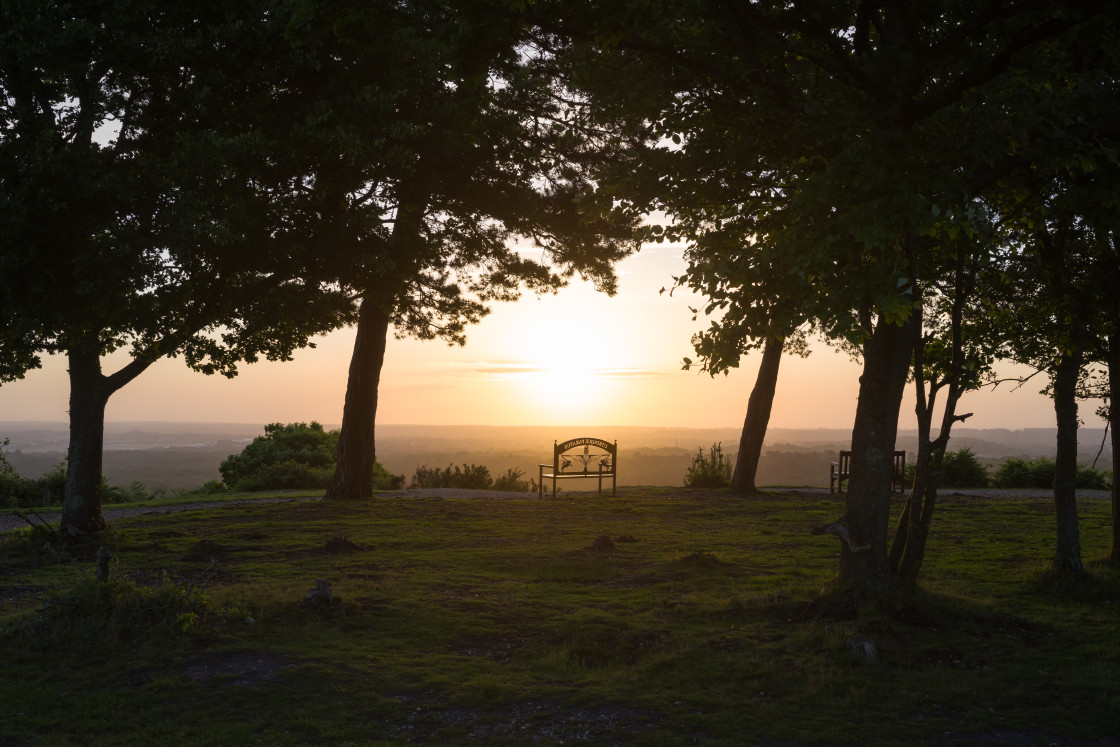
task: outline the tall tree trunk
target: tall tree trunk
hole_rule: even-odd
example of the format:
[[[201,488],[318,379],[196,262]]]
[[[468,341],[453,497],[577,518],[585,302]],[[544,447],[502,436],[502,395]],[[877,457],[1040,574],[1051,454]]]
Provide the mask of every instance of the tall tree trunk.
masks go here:
[[[782,340],[771,338],[765,342],[761,364],[750,398],[740,440],[736,463],[730,486],[734,490],[744,492],[757,492],[756,479],[758,464],[770,417],[784,344]]]
[[[835,584],[881,593],[891,592],[896,585],[887,554],[887,530],[893,469],[893,456],[899,413],[913,346],[912,321],[904,326],[893,325],[880,317],[870,339],[864,346],[864,364],[852,437],[852,451],[845,517],[841,520],[851,537],[851,542],[842,542],[840,566]]]
[[[1053,569],[1062,572],[1078,572],[1082,570],[1082,564],[1075,490],[1077,458],[1077,433],[1078,429],[1076,389],[1082,356],[1079,348],[1061,356],[1055,371],[1053,393],[1057,424],[1057,447],[1055,459],[1054,495],[1056,514],[1057,534]]]
[[[61,530],[64,535],[71,537],[104,529],[105,523],[102,513],[102,459],[105,409],[111,391],[101,372],[99,354],[94,350],[75,349],[68,352],[70,389],[69,412],[70,425],[64,502],[62,509]]]
[[[361,302],[357,332],[349,370],[342,423],[338,445],[336,469],[326,493],[327,499],[357,499],[373,497],[372,475],[375,458],[375,422],[378,398],[378,386],[386,348],[389,323],[389,315],[368,292]]]
[[[912,328],[914,334],[913,375],[915,387],[918,440],[914,484],[899,521],[889,555],[892,570],[902,584],[911,584],[915,582],[924,560],[926,545],[936,501],[944,459],[953,423],[972,417],[970,413],[958,416],[955,412],[964,387],[965,368],[964,343],[964,311],[974,288],[975,266],[970,267],[969,252],[958,249],[949,332],[950,358],[948,370],[940,380],[937,375],[927,376],[927,345],[934,338],[927,338],[924,331],[924,309],[916,308]],[[931,439],[933,415],[936,409],[938,392],[947,385],[948,389],[938,437]]]
[[[1120,484],[1120,434],[1117,430],[1118,420],[1116,416],[1120,394],[1120,333],[1115,333],[1108,338],[1109,353],[1108,362],[1109,397],[1108,404],[1111,433],[1112,459],[1111,515],[1112,543],[1109,559],[1111,563],[1120,564]],[[1113,322],[1116,328],[1120,328],[1120,308],[1116,308],[1114,304],[1111,310],[1114,315]]]

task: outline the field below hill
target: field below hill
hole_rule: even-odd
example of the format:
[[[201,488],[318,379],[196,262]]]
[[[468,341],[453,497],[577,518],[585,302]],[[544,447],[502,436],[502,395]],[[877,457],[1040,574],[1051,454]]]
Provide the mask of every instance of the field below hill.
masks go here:
[[[415,743],[558,744],[1118,744],[1114,719],[1120,708],[1120,572],[1102,562],[1108,551],[1109,501],[1096,495],[1080,498],[1084,578],[1055,578],[1047,570],[1054,528],[1052,499],[1029,491],[999,496],[948,494],[940,500],[919,587],[886,602],[821,592],[837,570],[838,542],[808,532],[843,513],[843,503],[819,491],[784,491],[742,496],[714,490],[622,489],[617,497],[572,492],[541,500],[534,495],[449,492],[384,494],[368,502],[324,502],[317,493],[237,495],[166,514],[170,501],[129,507],[103,535],[67,550],[46,529],[25,528],[0,537],[0,744],[388,744]],[[97,547],[110,551],[107,583],[96,581]]]

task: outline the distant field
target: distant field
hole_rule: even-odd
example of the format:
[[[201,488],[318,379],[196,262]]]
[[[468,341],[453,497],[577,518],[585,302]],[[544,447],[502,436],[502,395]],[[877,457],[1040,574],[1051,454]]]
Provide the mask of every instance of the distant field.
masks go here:
[[[410,477],[418,465],[482,464],[495,476],[514,468],[535,479],[538,464],[549,459],[553,440],[590,433],[620,442],[619,485],[680,485],[697,449],[721,441],[726,454],[735,457],[740,433],[735,429],[702,429],[614,427],[545,427],[417,426],[391,425],[378,427],[378,458],[390,471]],[[263,429],[254,425],[128,423],[108,425],[103,469],[109,482],[123,486],[137,480],[150,489],[190,489],[219,477],[218,466],[229,454],[238,452]],[[759,468],[759,485],[828,486],[829,463],[837,458],[837,451],[847,447],[848,432],[836,429],[771,429]],[[12,438],[10,461],[22,475],[35,478],[64,459],[67,435],[65,424],[0,423],[0,438]],[[1052,429],[1021,431],[985,431],[957,429],[950,448],[970,447],[990,465],[1007,456],[1030,457],[1053,454],[1054,440]],[[1089,463],[1098,453],[1101,435],[1100,429],[1082,429],[1080,459]],[[904,430],[899,434],[898,448],[917,451],[913,434]]]

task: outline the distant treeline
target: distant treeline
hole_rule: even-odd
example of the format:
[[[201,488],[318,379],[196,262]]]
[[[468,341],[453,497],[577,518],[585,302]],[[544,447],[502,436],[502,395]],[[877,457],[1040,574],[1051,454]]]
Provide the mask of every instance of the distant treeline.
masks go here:
[[[227,442],[203,447],[110,451],[104,453],[105,480],[114,485],[141,483],[150,490],[170,490],[192,489],[221,478],[218,467],[230,454],[240,451],[245,444]],[[377,452],[386,469],[395,474],[414,475],[418,466],[443,467],[454,464],[475,464],[487,467],[491,475],[503,475],[519,469],[526,479],[537,477],[539,463],[549,460],[549,454],[525,450],[482,449],[429,451],[410,451],[395,444],[388,444]],[[830,463],[838,458],[838,450],[812,449],[783,444],[762,454],[757,482],[761,486],[793,486],[828,487]],[[619,485],[681,485],[696,451],[673,447],[627,449],[620,446]],[[19,474],[28,478],[40,478],[55,468],[66,458],[63,452],[24,452],[16,450],[8,453],[8,459]],[[986,456],[978,459],[993,474],[1006,459]],[[734,456],[737,443],[725,444],[724,452]],[[1091,462],[1093,454],[1082,454],[1083,462]],[[569,489],[579,489],[576,482]]]

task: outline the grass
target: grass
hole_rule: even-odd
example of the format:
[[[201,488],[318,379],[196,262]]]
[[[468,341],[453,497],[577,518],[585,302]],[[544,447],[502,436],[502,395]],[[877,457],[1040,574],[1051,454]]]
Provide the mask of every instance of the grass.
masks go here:
[[[204,509],[120,519],[99,539],[113,554],[111,583],[96,582],[92,546],[63,554],[32,529],[15,531],[0,548],[0,744],[398,744],[402,743],[855,744],[1117,744],[1115,714],[1120,712],[1120,572],[1097,561],[1108,552],[1108,501],[1081,501],[1082,544],[1089,571],[1080,581],[1052,578],[1046,570],[1053,539],[1053,508],[1043,496],[1012,500],[942,497],[920,586],[888,604],[818,595],[837,569],[838,543],[808,530],[841,514],[842,503],[819,494],[732,495],[717,490],[621,489],[617,498],[570,494],[559,499],[440,499],[384,495],[368,503],[215,503]],[[329,582],[334,604],[314,606],[304,599],[319,577]]]

